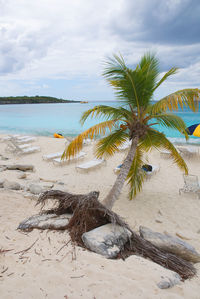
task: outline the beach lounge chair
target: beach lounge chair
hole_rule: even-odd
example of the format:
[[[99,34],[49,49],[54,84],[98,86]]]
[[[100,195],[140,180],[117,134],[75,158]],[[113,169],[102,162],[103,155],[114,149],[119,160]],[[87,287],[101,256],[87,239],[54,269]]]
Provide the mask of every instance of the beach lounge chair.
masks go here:
[[[36,137],[30,136],[21,136],[13,139],[19,144],[30,143],[34,141],[36,141]]]
[[[1,138],[1,142],[7,141],[13,138],[16,138],[20,136],[19,134],[14,134],[16,135],[8,135]]]
[[[63,152],[56,152],[58,153],[47,154],[49,155],[44,155],[42,156],[43,160],[50,161],[54,159],[59,158],[62,156]]]
[[[119,150],[122,151],[126,150],[130,147],[131,143],[132,142],[128,140],[128,141],[125,142],[119,146],[118,147]]]
[[[185,175],[184,173],[183,177],[184,181],[184,185],[182,189],[181,187],[179,190],[179,194],[183,193],[181,192],[189,193],[193,193],[197,194],[197,195],[200,200],[200,187],[198,179],[199,178],[195,175]]]
[[[118,165],[114,170],[115,175],[116,174],[119,173],[120,170],[122,166],[122,164]]]
[[[177,148],[179,149],[181,155],[187,157],[187,158],[191,158],[199,154],[199,152],[198,148],[194,147],[181,147]]]
[[[166,150],[160,150],[160,156],[163,158],[170,158],[171,154],[171,152]]]
[[[75,161],[79,159],[84,157],[86,154],[87,153],[80,151],[82,152],[80,152],[75,156],[70,159],[71,160],[65,160],[60,158],[62,157],[56,158],[55,158],[52,160],[55,165],[63,165],[72,161]]]
[[[34,146],[30,147],[27,147],[23,149],[20,149],[17,154],[19,155],[28,154],[40,151],[40,147],[38,146]]]
[[[85,170],[87,170],[85,171],[93,169],[103,164],[106,161],[103,159],[95,159],[91,160],[85,163],[81,164],[75,167],[78,169]]]
[[[12,138],[12,139],[6,141],[7,145],[6,150],[7,150],[14,153],[19,154],[25,154],[32,153],[38,151],[40,151],[40,147],[38,146],[32,146],[31,148],[30,144],[18,144],[15,139]]]
[[[83,145],[90,145],[91,144],[93,140],[89,138],[83,140]]]
[[[143,166],[142,170],[145,171],[146,176],[147,180],[149,178],[151,178],[151,176],[157,173],[160,169],[161,168],[157,165],[151,165],[151,170],[145,170]]]
[[[30,144],[23,144],[19,145],[21,144],[17,144],[11,139],[9,140],[7,140],[6,143],[7,145],[6,150],[10,152],[17,152],[21,150],[25,150],[23,149],[30,147]]]
[[[157,173],[160,169],[160,167],[155,165],[151,165],[151,170],[148,171],[148,170],[143,167],[142,170],[143,172],[144,170],[147,176],[147,178],[150,178],[153,174]],[[120,170],[122,166],[122,164],[118,165],[114,170],[114,174],[115,172],[116,174],[119,173]]]
[[[12,135],[6,136],[2,138],[1,139],[2,142],[6,141],[5,142],[12,140],[19,144],[27,143],[31,142],[36,141],[36,137],[30,136],[23,136],[16,134],[17,135]]]

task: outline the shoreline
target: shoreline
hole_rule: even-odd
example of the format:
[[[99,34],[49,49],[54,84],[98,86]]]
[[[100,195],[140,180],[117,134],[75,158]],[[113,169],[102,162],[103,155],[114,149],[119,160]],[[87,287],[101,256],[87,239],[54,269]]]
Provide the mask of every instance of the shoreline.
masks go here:
[[[190,137],[186,142],[185,138],[177,137],[167,137],[174,145],[175,146],[183,146],[181,145],[188,146],[200,146],[200,138],[196,137]],[[46,134],[44,136],[40,131],[37,135],[36,132],[24,131],[10,131],[6,132],[0,131],[0,138],[2,138],[2,136],[11,136],[16,134],[23,135],[29,135],[37,137],[45,137],[52,138],[54,133],[58,133],[56,132],[46,132]],[[79,134],[73,134],[73,133],[65,135],[63,132],[61,132],[66,139],[68,138],[72,139],[76,137]],[[98,137],[97,139],[101,138],[102,137]]]
[[[35,199],[24,196],[24,192],[5,189],[1,189],[0,198],[1,211],[0,216],[1,223],[0,230],[1,236],[0,249],[13,249],[1,255],[0,271],[2,275],[0,282],[1,294],[2,298],[45,298],[56,298],[60,299],[66,296],[70,299],[89,298],[133,299],[133,293],[136,298],[148,299],[153,298],[165,299],[172,298],[198,299],[200,289],[200,263],[196,264],[197,276],[170,289],[162,290],[157,287],[160,278],[163,274],[162,269],[156,264],[136,256],[132,256],[125,260],[108,260],[103,257],[76,246],[75,249],[70,243],[65,246],[69,239],[68,232],[48,231],[40,231],[36,229],[28,233],[22,233],[16,230],[19,222],[39,212],[39,207],[35,205]],[[181,171],[173,164],[171,160],[162,158],[158,151],[151,151],[146,159],[149,164],[158,165],[161,169],[144,183],[142,190],[131,202],[128,198],[129,189],[126,184],[122,190],[120,197],[113,210],[123,218],[134,231],[138,232],[140,226],[145,226],[155,231],[168,233],[175,236],[182,235],[188,243],[192,245],[200,252],[199,234],[200,224],[200,207],[199,200],[193,195],[184,194],[180,196],[178,192],[183,185],[183,177]],[[37,136],[37,140],[29,145],[40,146],[41,151],[33,154],[18,156],[6,151],[6,143],[1,143],[0,154],[9,160],[0,160],[0,165],[11,164],[33,164],[36,171],[28,173],[25,179],[19,178],[20,172],[7,170],[0,172],[0,180],[5,179],[27,185],[31,183],[49,185],[54,184],[54,188],[72,193],[84,194],[93,191],[100,191],[100,201],[107,195],[116,178],[114,170],[124,159],[126,152],[117,153],[102,166],[88,172],[77,171],[76,166],[90,160],[94,157],[93,144],[83,146],[83,150],[86,154],[83,159],[61,166],[57,166],[50,162],[42,160],[42,156],[64,150],[66,140],[51,137]],[[194,158],[186,159],[190,173],[198,176],[200,181],[199,167],[200,163],[200,154]],[[22,256],[16,253],[29,247],[36,241],[35,245]]]

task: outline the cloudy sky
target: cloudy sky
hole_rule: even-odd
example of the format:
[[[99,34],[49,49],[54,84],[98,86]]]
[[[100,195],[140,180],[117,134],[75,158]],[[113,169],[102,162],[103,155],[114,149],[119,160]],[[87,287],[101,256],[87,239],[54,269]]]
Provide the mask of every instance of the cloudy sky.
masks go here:
[[[155,52],[160,60],[161,71],[164,72],[175,66],[180,68],[179,73],[166,82],[155,96],[158,99],[176,90],[184,88],[200,88],[200,0],[194,0],[80,0],[0,0],[0,84],[1,96],[32,95],[46,95],[75,100],[114,100],[113,90],[107,84],[102,76],[103,66],[105,59],[115,53],[121,53],[128,65],[133,68],[144,53],[149,50]]]

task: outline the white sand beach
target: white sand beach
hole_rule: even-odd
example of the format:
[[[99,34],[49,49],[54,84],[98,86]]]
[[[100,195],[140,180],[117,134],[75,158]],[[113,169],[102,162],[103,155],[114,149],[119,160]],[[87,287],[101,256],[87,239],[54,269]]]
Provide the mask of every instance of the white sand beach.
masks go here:
[[[67,231],[43,231],[35,229],[30,232],[24,233],[16,229],[21,221],[39,212],[40,206],[35,206],[36,200],[26,197],[24,191],[15,191],[2,188],[0,194],[0,249],[10,250],[0,255],[0,298],[4,299],[41,298],[59,299],[63,298],[70,299],[115,299],[119,298],[128,299],[138,298],[145,299],[151,298],[172,299],[178,298],[193,299],[200,299],[200,263],[194,264],[197,271],[197,276],[168,289],[163,290],[158,288],[157,284],[166,271],[162,267],[150,261],[136,256],[132,256],[125,260],[110,260],[79,247],[73,247],[70,242],[66,244],[70,239]],[[115,205],[113,210],[121,216],[137,232],[140,226],[144,226],[161,233],[166,232],[175,236],[179,236],[193,246],[200,252],[200,201],[195,194],[185,194],[179,195],[179,190],[183,185],[183,176],[177,166],[173,165],[171,160],[160,157],[159,151],[152,151],[148,157],[149,164],[158,165],[161,169],[149,179],[145,181],[142,192],[131,202],[128,198],[128,186],[124,186],[119,199]],[[42,159],[43,155],[63,151],[65,147],[65,139],[58,139],[47,137],[38,137],[32,145],[41,147],[41,151],[30,154],[18,156],[6,150],[6,142],[0,143],[0,154],[9,160],[0,160],[0,165],[19,164],[31,164],[35,166],[35,172],[27,172],[27,178],[19,179],[19,170],[8,170],[0,172],[0,179],[17,182],[24,186],[34,182],[49,185],[54,184],[54,189],[65,190],[71,193],[87,193],[91,191],[100,191],[100,201],[108,193],[116,177],[113,169],[122,162],[126,152],[118,153],[96,169],[86,172],[76,169],[76,165],[90,160],[94,157],[93,152],[93,145],[85,145],[83,149],[86,155],[78,161],[74,161],[61,166]],[[198,176],[200,181],[200,154],[190,159],[186,158],[190,173]]]

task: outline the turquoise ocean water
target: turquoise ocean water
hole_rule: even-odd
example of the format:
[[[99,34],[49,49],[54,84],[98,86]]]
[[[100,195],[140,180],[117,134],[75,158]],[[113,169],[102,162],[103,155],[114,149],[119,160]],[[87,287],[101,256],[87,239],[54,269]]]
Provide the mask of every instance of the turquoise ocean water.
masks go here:
[[[99,104],[117,106],[118,102],[90,102],[86,104],[73,103],[65,104],[30,104],[8,105],[0,105],[0,133],[5,134],[24,134],[46,136],[52,136],[54,132],[61,133],[66,136],[75,136],[86,129],[95,124],[99,121],[94,119],[88,119],[84,126],[81,126],[79,121],[83,112]],[[179,110],[176,114],[182,117],[185,122],[188,126],[196,123],[200,123],[200,112],[194,113],[184,107],[184,110]],[[185,140],[181,134],[173,130],[166,129],[165,127],[156,127],[167,135],[173,143],[185,143]],[[196,137],[190,137],[187,143],[198,144],[200,145],[200,138]]]

